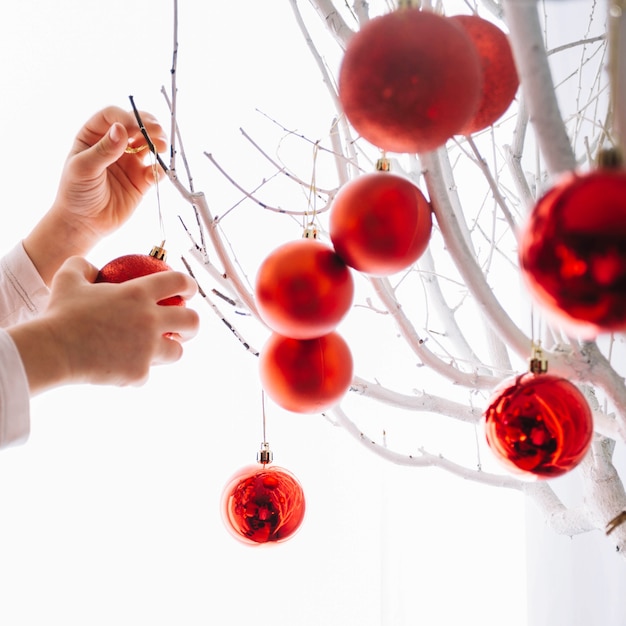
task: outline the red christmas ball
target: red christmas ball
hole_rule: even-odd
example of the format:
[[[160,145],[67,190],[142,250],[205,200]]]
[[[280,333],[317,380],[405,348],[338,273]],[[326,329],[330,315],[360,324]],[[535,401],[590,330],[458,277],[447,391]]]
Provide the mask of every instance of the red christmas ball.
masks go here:
[[[335,329],[351,307],[354,291],[354,284],[350,270],[333,249],[317,240],[304,238],[281,245],[262,262],[258,271],[255,288],[256,302],[259,314],[263,320],[273,331],[292,338],[307,339],[324,335]]]
[[[567,175],[538,201],[521,231],[519,241],[519,257],[521,270],[530,292],[553,318],[576,331],[590,335],[605,331],[617,331],[626,329],[626,172],[602,169],[588,173]]]
[[[275,333],[271,335],[261,351],[259,362],[261,383],[268,395],[282,408],[297,413],[315,413],[322,412],[338,403],[349,388],[353,372],[353,362],[351,352],[345,340],[335,331],[324,336],[312,339],[302,340],[285,337]]]
[[[390,152],[411,153],[434,150],[462,129],[474,115],[479,105],[482,91],[482,73],[478,53],[470,38],[458,24],[433,12],[410,8],[397,10],[370,20],[349,40],[340,68],[338,80],[339,99],[346,116],[357,132],[373,145]]]
[[[121,283],[131,279],[163,271],[171,271],[172,268],[163,260],[151,255],[137,254],[130,254],[116,258],[105,265],[100,269],[95,282],[99,283],[103,282],[108,283]],[[159,301],[157,304],[168,306],[185,306],[185,300],[180,296],[172,296]]]
[[[224,488],[222,498],[222,516],[226,527],[235,537],[246,544],[253,545],[282,542],[291,537],[300,527],[305,515],[305,499],[303,489],[295,476],[286,469],[277,466],[257,465],[243,468],[232,476]]]
[[[454,22],[460,25],[472,40],[479,54],[482,72],[482,81],[481,100],[477,111],[458,134],[467,135],[479,131],[491,125],[501,117],[509,107],[514,98],[519,86],[519,80],[509,39],[506,34],[493,23],[476,15],[457,15],[449,18]]]
[[[541,478],[552,478],[572,470],[582,459],[588,450],[593,433],[592,413],[583,395],[573,383],[560,377],[544,373],[536,374],[530,372],[505,381],[495,390],[484,415],[487,442],[499,460],[515,472]]]
[[[407,179],[387,172],[376,172],[356,178],[344,185],[336,195],[331,206],[329,225],[330,236],[336,252],[351,267],[367,274],[383,276],[395,273],[408,267],[418,259],[427,247],[432,228],[432,213],[430,205],[418,187]]]

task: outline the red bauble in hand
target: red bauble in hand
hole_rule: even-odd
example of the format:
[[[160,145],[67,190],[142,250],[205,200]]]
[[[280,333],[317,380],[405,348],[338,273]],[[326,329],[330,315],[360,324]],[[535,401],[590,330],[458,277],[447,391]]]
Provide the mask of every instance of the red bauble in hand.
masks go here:
[[[585,174],[567,176],[539,200],[531,213],[519,237],[519,256],[522,273],[531,292],[539,303],[558,321],[586,335],[607,331],[625,330],[626,326],[626,172],[602,169]]]
[[[565,379],[545,373],[535,374],[530,372],[502,383],[494,392],[484,416],[487,442],[499,460],[512,470],[532,477],[549,478],[561,475],[573,469],[582,459],[588,450],[593,433],[592,413],[585,398],[575,385]]]
[[[332,331],[347,313],[352,303],[354,288],[353,278],[348,267],[332,248],[314,239],[305,238],[284,244],[272,252],[262,263],[257,274],[255,289],[256,302],[260,316],[272,330],[283,335],[299,339],[307,339],[322,336]]]
[[[375,146],[390,152],[412,153],[432,150],[442,145],[468,123],[478,108],[482,91],[482,74],[478,52],[464,29],[449,19],[431,12],[412,8],[398,10],[370,20],[349,40],[340,69],[338,83],[340,103],[348,119],[358,133]]]
[[[141,254],[130,254],[119,257],[111,261],[100,269],[95,282],[116,283],[121,283],[131,279],[163,271],[171,271],[172,268],[159,256],[165,252],[159,248],[155,248],[157,256]],[[157,304],[168,306],[185,306],[185,300],[180,296],[172,296],[159,301]]]
[[[338,403],[349,388],[353,372],[353,362],[350,350],[344,339],[336,331],[322,337],[306,340],[287,338],[275,333],[271,335],[261,351],[259,363],[261,383],[268,395],[282,408],[297,413],[311,413],[322,412]]]
[[[519,86],[519,80],[508,36],[494,24],[476,15],[458,15],[448,18],[461,26],[472,40],[479,54],[482,72],[482,98],[477,111],[459,133],[467,135],[481,130],[491,125],[501,117],[509,107],[514,98]]]
[[[222,496],[222,516],[227,529],[238,539],[246,544],[253,545],[281,542],[291,537],[299,528],[305,515],[305,500],[303,490],[295,476],[285,469],[275,466],[265,466],[261,467],[257,465],[244,468],[238,472],[228,481]]]
[[[432,228],[432,213],[430,205],[418,187],[407,179],[390,173],[382,171],[361,176],[345,184],[339,191],[333,201],[330,214],[329,231],[336,252],[351,267],[367,274],[383,276],[403,270],[413,264],[423,253],[428,243]]]

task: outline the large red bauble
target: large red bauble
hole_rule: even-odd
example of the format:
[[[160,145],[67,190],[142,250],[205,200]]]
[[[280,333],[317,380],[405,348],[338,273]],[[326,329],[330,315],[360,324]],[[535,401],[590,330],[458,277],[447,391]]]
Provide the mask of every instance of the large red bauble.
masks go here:
[[[471,119],[458,134],[468,135],[481,130],[491,125],[501,117],[509,107],[514,98],[519,86],[519,80],[511,47],[507,35],[493,23],[474,14],[472,15],[457,15],[450,18],[454,22],[461,25],[472,40],[479,54],[482,71],[482,97],[477,111]]]
[[[384,150],[397,153],[430,151],[442,145],[465,126],[478,109],[482,91],[482,74],[478,51],[462,27],[449,19],[431,12],[411,8],[397,10],[369,21],[349,41],[339,70],[338,87],[340,102],[347,118],[358,133],[372,144]]]
[[[284,244],[273,251],[262,263],[258,271],[255,288],[256,304],[261,318],[272,330],[283,335],[299,339],[307,339],[321,336],[333,331],[351,307],[354,291],[354,284],[350,270],[332,248],[315,239],[304,238]]]
[[[361,176],[345,184],[336,195],[331,206],[329,225],[329,233],[336,252],[351,267],[367,274],[383,276],[403,270],[413,264],[421,255],[427,247],[432,228],[432,211],[428,202],[418,187],[406,178],[386,172],[377,172]]]
[[[328,409],[337,404],[348,390],[352,379],[353,369],[353,361],[350,349],[344,339],[335,331],[324,336],[307,340],[288,338],[275,333],[271,335],[261,351],[259,362],[261,384],[268,395],[282,408],[297,413],[318,413]]]
[[[626,172],[603,169],[580,175],[573,174],[565,177],[537,202],[520,234],[519,243],[519,257],[522,273],[530,291],[538,302],[558,321],[586,335],[626,329]]]
[[[227,529],[239,540],[250,545],[256,545],[281,542],[291,537],[300,527],[305,515],[305,499],[302,487],[294,475],[284,468],[273,466],[260,467],[256,465],[243,468],[232,476],[224,488],[222,496],[222,516]]]
[[[172,268],[163,260],[151,255],[141,254],[130,254],[116,258],[105,265],[100,269],[95,282],[116,283],[121,283],[131,279],[163,271],[171,271]],[[185,300],[180,296],[172,296],[159,301],[157,304],[168,306],[185,306]]]
[[[505,381],[496,389],[484,414],[487,442],[499,460],[515,472],[541,478],[552,478],[572,470],[582,459],[588,450],[593,433],[593,422],[591,410],[583,395],[574,384],[563,378],[545,373],[537,374],[530,372]]]

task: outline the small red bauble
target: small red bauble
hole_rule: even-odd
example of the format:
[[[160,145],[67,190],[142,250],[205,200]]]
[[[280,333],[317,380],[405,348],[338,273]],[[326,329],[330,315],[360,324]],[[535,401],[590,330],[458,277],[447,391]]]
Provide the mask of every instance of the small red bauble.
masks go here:
[[[283,335],[299,339],[307,339],[321,336],[333,331],[351,307],[354,291],[354,284],[350,270],[332,248],[315,239],[304,238],[284,244],[276,249],[262,262],[257,275],[255,289],[256,302],[260,316],[272,330]]]
[[[305,499],[303,490],[299,482],[291,472],[278,466],[260,466],[256,465],[243,468],[231,477],[224,489],[222,497],[222,516],[227,529],[238,539],[246,544],[253,545],[282,542],[291,537],[300,527],[305,515]]]
[[[329,233],[336,252],[350,266],[364,273],[381,276],[389,275],[407,268],[417,260],[427,247],[432,228],[432,213],[430,205],[418,187],[406,178],[382,171],[361,176],[347,183],[339,190],[332,203],[329,222]]]
[[[321,337],[307,340],[288,338],[275,333],[271,335],[261,351],[259,362],[261,383],[268,395],[282,408],[297,413],[311,413],[322,412],[338,403],[349,388],[353,372],[353,361],[350,349],[344,339],[336,331]]]
[[[457,15],[449,18],[454,22],[460,25],[472,40],[479,54],[482,71],[482,97],[478,109],[472,118],[459,133],[466,135],[477,132],[491,125],[501,117],[509,107],[514,98],[519,86],[519,80],[511,47],[507,35],[494,24],[476,15]]]
[[[529,372],[520,376],[504,381],[494,392],[484,415],[487,442],[499,460],[513,471],[537,478],[552,478],[572,470],[582,459],[588,450],[593,433],[592,413],[583,395],[573,383],[560,377],[544,373],[537,374]]]
[[[117,258],[109,262],[100,269],[95,282],[99,283],[103,282],[108,283],[121,283],[131,279],[163,271],[171,271],[172,268],[162,259],[152,255],[138,254],[129,254]],[[185,306],[185,300],[180,296],[172,296],[159,301],[157,304],[168,306]]]
[[[410,8],[397,10],[369,21],[349,40],[340,68],[338,82],[339,99],[347,118],[358,133],[372,144],[384,150],[397,153],[430,151],[442,145],[468,123],[478,108],[482,91],[482,74],[478,53],[470,38],[458,24],[433,12]]]
[[[624,330],[626,326],[626,173],[617,170],[601,169],[589,173],[568,175],[538,201],[521,232],[519,240],[519,257],[522,273],[530,291],[538,302],[558,321],[588,336],[599,332]]]

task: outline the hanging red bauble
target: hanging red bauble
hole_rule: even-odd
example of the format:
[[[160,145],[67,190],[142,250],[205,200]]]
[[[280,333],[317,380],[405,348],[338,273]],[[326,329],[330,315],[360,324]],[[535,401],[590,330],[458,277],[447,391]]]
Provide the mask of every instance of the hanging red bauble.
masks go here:
[[[519,240],[519,256],[522,273],[531,292],[539,303],[557,320],[586,335],[607,331],[617,331],[626,329],[626,172],[617,170],[601,169],[584,174],[567,175],[537,202],[521,232]]]
[[[460,25],[472,40],[479,54],[483,76],[480,104],[477,111],[459,133],[467,135],[481,130],[491,125],[501,117],[509,107],[514,98],[519,86],[519,80],[510,43],[506,34],[493,23],[475,15],[457,15],[449,18],[454,22]]]
[[[321,337],[305,340],[301,340],[285,337],[275,333],[271,335],[261,351],[259,363],[261,383],[268,395],[282,408],[297,413],[315,413],[322,412],[338,403],[349,388],[353,372],[353,362],[351,352],[345,340],[335,331]]]
[[[432,229],[432,213],[430,205],[418,187],[407,179],[384,171],[363,175],[345,184],[336,195],[331,206],[329,222],[329,233],[336,252],[350,266],[364,273],[381,276],[392,274],[407,268],[419,258],[426,248]]]
[[[172,269],[165,261],[165,250],[159,246],[155,246],[149,255],[141,254],[130,254],[119,257],[111,261],[102,267],[99,271],[95,282],[99,283],[103,282],[108,283],[121,283],[131,279],[163,271],[169,271]],[[172,296],[159,301],[157,304],[168,306],[185,306],[185,300],[180,296]]]
[[[386,151],[412,153],[432,150],[442,145],[468,123],[478,108],[482,91],[482,76],[478,51],[462,27],[449,19],[429,11],[405,8],[371,19],[349,40],[340,68],[338,82],[339,99],[346,116],[356,131],[372,144]]]
[[[552,478],[572,470],[582,459],[588,450],[593,433],[593,422],[590,408],[583,395],[574,384],[563,378],[550,374],[529,372],[505,381],[494,392],[484,416],[487,442],[497,457],[511,470],[537,478]]]
[[[222,497],[222,516],[227,529],[238,539],[246,544],[253,545],[282,542],[291,537],[300,528],[305,512],[305,499],[303,489],[294,475],[287,470],[278,466],[256,465],[243,468],[232,476],[226,485]]]
[[[262,262],[257,275],[255,290],[257,308],[262,319],[272,330],[283,335],[299,339],[307,339],[321,336],[333,331],[351,307],[354,291],[354,284],[350,270],[332,248],[315,239],[304,238],[281,245]]]

